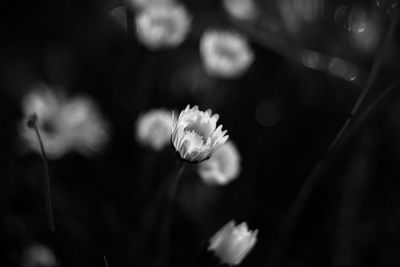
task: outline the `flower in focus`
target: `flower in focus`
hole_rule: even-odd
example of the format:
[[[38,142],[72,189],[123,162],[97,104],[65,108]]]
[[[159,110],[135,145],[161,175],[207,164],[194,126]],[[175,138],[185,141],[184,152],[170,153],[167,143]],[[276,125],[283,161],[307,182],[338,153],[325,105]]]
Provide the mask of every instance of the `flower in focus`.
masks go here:
[[[25,249],[22,256],[22,262],[21,266],[24,267],[35,267],[39,266],[44,267],[55,267],[57,266],[56,262],[56,258],[52,250],[45,246],[44,245],[36,244],[37,245],[32,245]]]
[[[149,146],[155,150],[159,150],[163,148],[167,143],[169,143],[171,138],[172,120],[171,112],[163,109],[158,109],[156,110],[152,110],[146,113],[141,115],[137,120],[136,127],[136,134],[138,141],[145,145]]]
[[[257,12],[255,5],[253,0],[223,0],[223,4],[224,8],[226,11],[228,13],[234,18],[241,20],[252,20],[256,18]]]
[[[226,78],[239,76],[246,71],[254,59],[253,53],[250,49],[245,39],[238,34],[234,33],[214,30],[208,30],[202,35],[200,43],[200,52],[202,56],[203,64],[209,75],[222,77]]]
[[[258,230],[249,231],[246,223],[244,222],[236,226],[234,221],[230,221],[217,232],[210,240],[210,244],[207,250],[214,251],[215,255],[220,259],[221,263],[232,265],[236,265],[240,264],[245,257],[251,250],[254,246],[257,240],[257,236]]]
[[[96,106],[88,97],[79,97],[68,99],[62,94],[56,94],[48,89],[33,91],[33,92],[27,95],[23,101],[23,112],[25,117],[21,126],[21,135],[28,147],[36,151],[40,151],[38,140],[35,132],[26,125],[27,119],[33,114],[37,114],[37,126],[40,132],[44,147],[47,154],[51,159],[59,158],[67,152],[73,150],[85,155],[89,155],[101,149],[108,140],[108,125],[98,113]]]
[[[178,118],[174,118],[173,124],[171,141],[175,149],[179,154],[182,159],[192,162],[199,162],[207,159],[226,142],[229,136],[225,135],[227,131],[222,131],[222,125],[217,126],[217,122],[219,118],[218,114],[212,115],[212,111],[208,110],[204,112],[199,110],[197,106],[192,107],[191,109],[189,105],[180,114]]]
[[[206,183],[212,185],[225,185],[235,179],[236,179],[240,171],[240,155],[235,145],[230,141],[228,141],[223,145],[211,156],[209,160],[200,163],[198,167],[198,172],[202,180]]]
[[[182,5],[175,4],[171,5],[166,5],[152,6],[142,11],[136,18],[137,36],[140,41],[150,49],[159,49],[163,47],[174,47],[179,45],[184,41],[189,30],[190,29],[191,19],[185,8]]]

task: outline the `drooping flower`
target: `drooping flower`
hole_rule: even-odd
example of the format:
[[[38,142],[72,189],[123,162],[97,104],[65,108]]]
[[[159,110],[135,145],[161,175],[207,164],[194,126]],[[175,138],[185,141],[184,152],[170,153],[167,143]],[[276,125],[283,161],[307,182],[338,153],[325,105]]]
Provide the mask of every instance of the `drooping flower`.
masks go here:
[[[178,46],[185,40],[186,36],[189,31],[191,22],[191,18],[184,6],[176,4],[169,5],[157,5],[149,7],[145,9],[137,15],[136,19],[137,35],[138,39],[147,47],[154,50],[162,48],[169,48]]]
[[[231,15],[234,18],[241,20],[252,20],[256,18],[257,12],[254,2],[254,0],[223,0],[223,6],[227,13]]]
[[[228,140],[224,145],[223,145],[211,156],[209,160],[202,162],[198,165],[198,172],[202,180],[206,183],[212,185],[225,185],[237,178],[237,177],[240,172],[240,155],[236,147],[232,142]]]
[[[27,95],[23,101],[23,107],[24,118],[21,124],[21,137],[30,149],[40,152],[40,149],[37,137],[34,131],[27,126],[26,122],[31,115],[36,113],[37,119],[37,124],[43,143],[46,152],[49,157],[55,159],[60,157],[69,151],[74,150],[85,155],[90,155],[100,150],[109,139],[108,131],[109,125],[101,116],[98,112],[95,104],[90,98],[82,96],[69,99],[59,91],[58,95],[47,88],[40,90],[36,90]]]
[[[248,230],[247,224],[244,222],[236,226],[234,221],[230,221],[230,222],[223,226],[210,240],[210,244],[208,248],[209,251],[213,251],[223,264],[234,265],[240,264],[245,257],[251,250],[255,245],[257,238],[258,230],[252,231]]]
[[[212,76],[217,76],[225,78],[234,78],[244,73],[249,67],[254,60],[254,56],[246,40],[239,34],[227,31],[209,30],[202,35],[200,42],[200,51],[204,67],[208,74]]]
[[[169,143],[171,139],[172,119],[171,112],[164,109],[155,109],[147,112],[139,116],[137,120],[136,127],[136,136],[138,141],[143,144],[149,146],[154,150],[158,150],[162,149],[165,145]]]
[[[21,266],[24,267],[34,267],[38,266],[47,267],[56,267],[57,265],[56,258],[52,250],[49,248],[43,245],[39,244],[35,244],[28,247],[23,251],[22,258]]]
[[[207,159],[228,140],[229,136],[225,135],[227,131],[222,131],[222,125],[217,126],[217,122],[219,118],[218,114],[212,115],[212,111],[208,110],[204,112],[199,110],[197,106],[190,108],[189,104],[185,110],[181,111],[179,117],[174,118],[171,141],[175,149],[179,154],[182,159],[192,162],[199,162]]]

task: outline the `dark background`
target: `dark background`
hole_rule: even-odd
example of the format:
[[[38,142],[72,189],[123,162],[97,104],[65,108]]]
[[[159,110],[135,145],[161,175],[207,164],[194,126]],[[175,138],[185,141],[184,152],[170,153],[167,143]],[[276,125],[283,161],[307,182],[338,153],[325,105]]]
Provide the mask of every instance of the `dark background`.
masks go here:
[[[307,24],[298,35],[281,30],[274,34],[295,48],[314,49],[331,57],[339,57],[355,63],[360,70],[360,76],[352,83],[324,71],[312,70],[265,45],[261,40],[270,33],[263,35],[262,26],[249,24],[257,31],[259,39],[249,33],[249,41],[255,54],[255,61],[246,74],[236,79],[221,79],[210,77],[202,69],[198,47],[201,34],[208,27],[236,29],[237,25],[225,14],[219,1],[183,1],[193,16],[193,28],[186,41],[180,47],[158,51],[150,51],[127,33],[107,14],[121,3],[104,1],[0,1],[0,8],[0,244],[1,266],[18,266],[23,248],[33,242],[40,242],[54,248],[63,266],[103,266],[103,255],[107,256],[111,266],[152,266],[156,249],[158,221],[148,219],[155,207],[149,206],[156,192],[175,169],[176,159],[170,148],[158,153],[148,150],[137,143],[134,137],[134,124],[138,115],[150,109],[161,107],[182,110],[187,104],[198,105],[202,110],[212,108],[239,149],[242,159],[242,171],[239,178],[227,186],[211,187],[202,183],[193,166],[185,169],[174,207],[171,247],[171,266],[188,266],[210,237],[229,220],[246,221],[251,229],[259,229],[258,241],[254,249],[243,262],[242,266],[266,266],[267,256],[276,242],[284,217],[296,194],[343,124],[362,89],[375,58],[382,62],[362,110],[399,76],[399,27],[380,54],[376,48],[362,54],[342,39],[346,31],[334,23],[335,9],[342,5],[356,5],[378,12],[382,37],[386,32],[399,10],[388,13],[376,6],[375,1],[328,1],[323,19]],[[282,266],[400,266],[400,186],[398,169],[400,157],[400,93],[395,89],[354,131],[350,139],[334,153],[312,193],[289,244]],[[21,99],[38,80],[65,90],[70,96],[83,91],[95,99],[103,114],[112,123],[111,140],[105,151],[91,158],[72,153],[51,162],[56,228],[55,237],[48,232],[44,207],[42,162],[39,155],[18,153],[18,125],[22,118]],[[262,18],[272,18],[279,26],[283,23],[275,11],[278,2],[260,1]],[[379,1],[388,6],[395,2]]]

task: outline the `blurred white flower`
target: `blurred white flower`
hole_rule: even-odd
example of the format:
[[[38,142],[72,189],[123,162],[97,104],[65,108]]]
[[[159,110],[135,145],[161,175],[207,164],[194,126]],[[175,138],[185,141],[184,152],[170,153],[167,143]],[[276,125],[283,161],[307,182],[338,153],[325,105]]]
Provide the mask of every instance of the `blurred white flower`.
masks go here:
[[[184,111],[181,112],[178,118],[174,118],[172,132],[172,143],[175,149],[179,154],[182,159],[192,162],[199,162],[207,159],[228,140],[229,136],[225,135],[227,131],[222,131],[222,125],[217,126],[217,122],[219,118],[218,114],[212,115],[212,111],[208,110],[204,112],[199,110],[197,106],[190,108],[189,104]]]
[[[257,15],[257,11],[254,2],[254,0],[223,0],[223,6],[227,13],[231,15],[234,18],[241,20],[251,20],[255,19]]]
[[[205,69],[210,76],[218,76],[226,78],[237,77],[246,71],[253,61],[254,57],[253,53],[248,45],[246,40],[239,34],[226,31],[208,30],[202,35],[200,42],[200,51]]]
[[[236,147],[232,142],[228,140],[225,144],[220,147],[210,158],[209,160],[202,162],[198,165],[198,172],[202,180],[206,183],[212,185],[225,185],[237,178],[240,172],[240,155]]]
[[[174,3],[174,0],[125,0],[125,2],[128,6],[139,9],[145,9],[151,7],[155,7],[165,5],[170,5]]]
[[[245,257],[251,250],[254,246],[257,240],[258,230],[249,231],[246,223],[244,222],[236,226],[234,221],[230,221],[217,232],[210,240],[210,244],[208,249],[214,252],[216,256],[220,259],[221,263],[232,265],[236,265],[240,264]]]
[[[39,266],[44,267],[57,267],[56,258],[52,250],[45,246],[40,244],[36,244],[30,246],[25,249],[22,255],[22,258],[21,267],[35,267]]]
[[[191,21],[191,17],[182,5],[175,4],[169,5],[152,6],[145,9],[137,15],[136,19],[137,35],[138,39],[146,46],[151,49],[159,49],[165,47],[174,47],[180,45],[185,39],[187,34],[190,29]]]
[[[151,110],[146,113],[139,116],[136,123],[136,136],[138,141],[143,144],[149,146],[155,150],[159,150],[169,143],[171,139],[172,121],[172,116],[171,112],[164,109],[154,109],[156,110]]]
[[[21,124],[21,136],[29,148],[39,152],[40,149],[36,133],[25,124],[27,120],[34,112],[38,118],[37,124],[43,141],[44,148],[49,157],[54,159],[60,157],[70,150],[74,150],[85,155],[89,155],[101,149],[109,139],[108,130],[108,125],[98,113],[96,106],[93,101],[86,97],[77,97],[68,99],[62,93],[56,94],[46,88],[45,89],[33,91],[24,98],[23,105],[24,118]]]

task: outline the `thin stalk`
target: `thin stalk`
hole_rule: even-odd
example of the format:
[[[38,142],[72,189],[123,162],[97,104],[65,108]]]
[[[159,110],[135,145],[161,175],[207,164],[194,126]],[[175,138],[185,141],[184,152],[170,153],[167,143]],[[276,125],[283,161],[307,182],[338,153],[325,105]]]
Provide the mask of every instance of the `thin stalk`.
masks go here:
[[[164,267],[169,267],[169,262],[168,255],[170,254],[169,250],[171,246],[170,242],[171,228],[173,209],[174,200],[175,200],[179,184],[180,179],[182,176],[185,167],[185,163],[179,159],[177,166],[173,179],[170,186],[167,191],[167,201],[165,210],[164,217],[161,227],[161,234],[159,250],[159,254],[160,256],[158,260],[158,265]]]
[[[357,114],[365,99],[374,84],[378,73],[382,64],[386,48],[392,39],[398,22],[398,13],[391,23],[384,40],[381,44],[375,57],[373,65],[367,79],[366,84],[354,105],[349,116],[344,123],[326,151],[316,164],[300,189],[285,217],[277,240],[267,257],[266,266],[280,266],[287,250],[296,228],[298,222],[305,209],[307,203],[313,190],[316,186],[321,176],[322,171],[328,160],[337,148],[339,143],[343,143],[342,137],[352,123],[353,117]],[[369,110],[367,106],[366,110]]]
[[[110,266],[106,257],[107,256],[103,256],[104,264],[105,267],[110,267]]]
[[[55,232],[55,225],[53,216],[51,187],[50,178],[50,172],[47,158],[43,143],[39,129],[37,126],[37,115],[33,114],[28,121],[28,126],[34,130],[38,139],[39,145],[40,146],[42,162],[44,166],[45,170],[44,172],[45,176],[45,193],[47,217],[49,227],[51,232]]]
[[[134,34],[133,31],[133,13],[129,7],[127,6],[125,7],[126,11],[126,22],[128,37],[130,39],[132,39]]]

